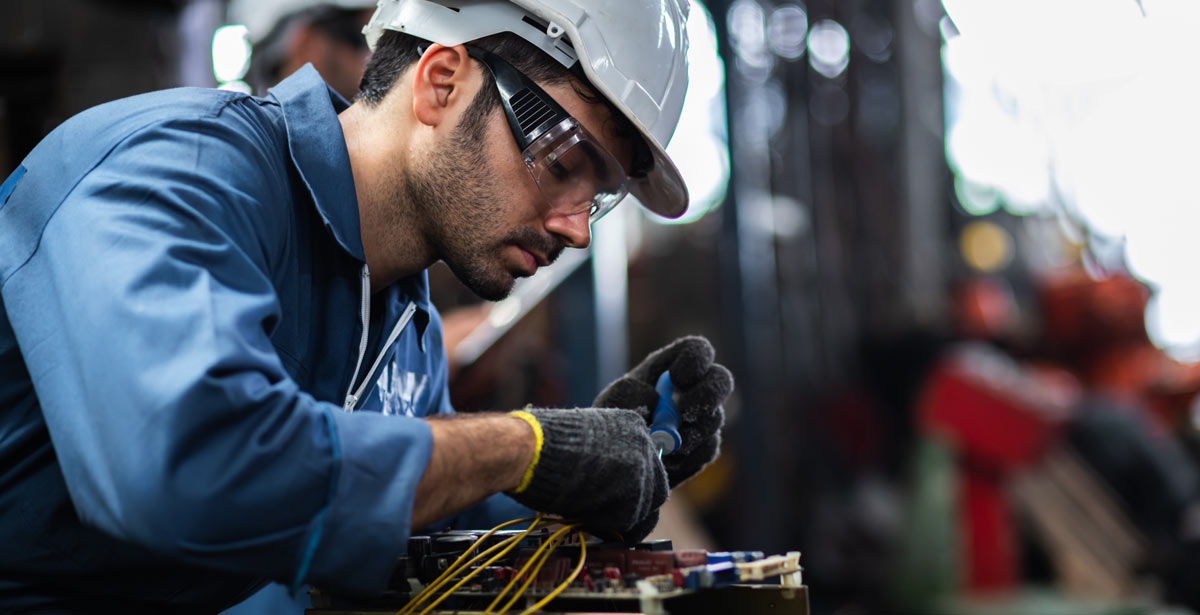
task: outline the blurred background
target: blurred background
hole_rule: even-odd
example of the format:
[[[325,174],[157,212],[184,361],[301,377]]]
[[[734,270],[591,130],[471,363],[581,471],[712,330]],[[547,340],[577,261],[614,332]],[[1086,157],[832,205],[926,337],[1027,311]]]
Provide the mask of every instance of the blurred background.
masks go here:
[[[445,312],[456,408],[467,411],[538,405],[587,405],[598,389],[650,351],[684,334],[707,335],[736,377],[720,460],[675,494],[659,535],[708,549],[802,551],[814,613],[1155,613],[1200,611],[1200,477],[1199,473],[1200,276],[1188,273],[1198,253],[1200,142],[1196,66],[1200,3],[1187,0],[692,0],[691,83],[683,118],[671,146],[695,199],[686,219],[663,222],[627,204],[596,224],[592,252],[563,258],[500,304],[479,304],[439,265],[431,273],[436,301]],[[0,4],[0,177],[7,175],[40,138],[71,114],[111,99],[177,85],[260,91],[307,60],[350,97],[367,51],[356,34],[370,13],[370,1],[206,0],[6,0]]]

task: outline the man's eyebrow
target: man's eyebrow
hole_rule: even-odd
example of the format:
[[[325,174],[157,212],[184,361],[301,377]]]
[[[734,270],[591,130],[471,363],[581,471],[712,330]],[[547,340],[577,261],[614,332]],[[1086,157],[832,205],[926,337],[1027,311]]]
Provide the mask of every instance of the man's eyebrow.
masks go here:
[[[626,116],[609,100],[601,94],[582,76],[572,71],[569,78],[565,80],[580,99],[587,104],[601,106],[607,111],[600,123],[600,133],[624,145],[629,155],[622,157],[617,155],[616,151],[609,150],[622,166],[626,175],[632,177],[639,172],[639,160],[649,154],[639,157],[640,153],[648,147],[638,130]],[[645,169],[653,165],[642,165]]]
[[[599,154],[596,150],[588,147],[584,147],[583,150],[590,159],[592,166],[598,169],[603,169],[605,165],[604,159]]]

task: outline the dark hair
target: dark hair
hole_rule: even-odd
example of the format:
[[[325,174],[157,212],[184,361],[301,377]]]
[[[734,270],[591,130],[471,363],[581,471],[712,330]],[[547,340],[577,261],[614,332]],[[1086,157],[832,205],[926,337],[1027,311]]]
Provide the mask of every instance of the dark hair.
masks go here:
[[[597,93],[581,72],[568,69],[538,48],[514,33],[504,32],[471,41],[471,44],[496,54],[534,81],[543,84],[570,83],[577,94],[589,104],[603,104],[609,109],[611,120],[605,127],[613,136],[631,141],[634,152],[634,175],[644,174],[652,163],[649,150],[640,134],[625,115],[618,110],[604,97]],[[367,64],[356,99],[372,107],[381,102],[402,74],[420,59],[421,52],[430,42],[408,34],[390,30],[385,30]],[[481,135],[486,119],[501,103],[491,72],[482,69],[484,85],[464,113],[462,128],[472,135]]]

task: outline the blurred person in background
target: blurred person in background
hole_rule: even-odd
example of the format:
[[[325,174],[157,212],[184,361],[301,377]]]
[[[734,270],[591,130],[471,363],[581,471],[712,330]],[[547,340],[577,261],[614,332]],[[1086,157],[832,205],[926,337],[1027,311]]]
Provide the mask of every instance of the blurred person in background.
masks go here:
[[[349,101],[355,96],[370,53],[361,29],[367,24],[376,4],[375,0],[233,0],[229,7],[229,22],[246,25],[247,37],[253,48],[247,80],[257,94],[265,94],[268,89],[310,62],[328,85]]]

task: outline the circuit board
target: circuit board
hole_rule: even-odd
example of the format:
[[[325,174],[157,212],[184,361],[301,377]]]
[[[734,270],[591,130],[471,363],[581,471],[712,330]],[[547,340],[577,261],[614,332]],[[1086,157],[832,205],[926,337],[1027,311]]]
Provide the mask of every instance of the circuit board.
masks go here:
[[[807,589],[803,586],[798,552],[769,556],[759,552],[710,552],[699,550],[674,550],[670,541],[655,541],[633,545],[588,541],[581,565],[581,545],[546,544],[552,536],[548,529],[530,533],[511,531],[494,533],[457,531],[410,538],[407,556],[400,557],[386,592],[373,598],[352,598],[313,588],[310,615],[331,615],[405,612],[414,597],[423,598],[422,591],[441,582],[455,589],[441,593],[429,614],[521,613],[550,597],[537,612],[579,615],[590,613],[642,613],[648,615],[768,614],[775,615],[809,615]],[[469,550],[484,551],[506,541],[515,546],[503,557],[489,562],[487,566],[454,567]],[[508,591],[524,576],[521,592]],[[418,613],[430,608],[423,604]]]

